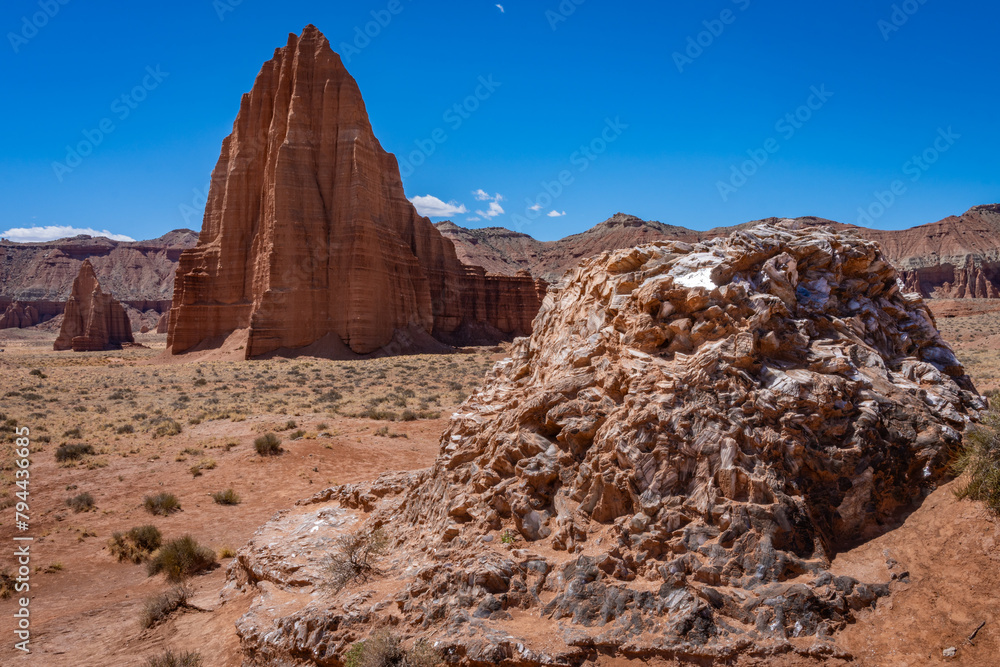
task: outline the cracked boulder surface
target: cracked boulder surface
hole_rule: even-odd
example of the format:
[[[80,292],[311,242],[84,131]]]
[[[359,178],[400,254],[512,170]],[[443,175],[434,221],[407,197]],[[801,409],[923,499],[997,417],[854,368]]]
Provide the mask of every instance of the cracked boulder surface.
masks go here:
[[[264,525],[230,567],[231,587],[251,589],[256,601],[238,625],[247,664],[340,665],[345,650],[376,627],[389,624],[404,638],[434,641],[451,662],[466,664],[576,664],[597,654],[725,661],[740,655],[765,656],[783,653],[841,657],[831,636],[892,591],[893,581],[863,582],[827,571],[837,551],[884,533],[899,523],[944,478],[966,426],[986,408],[919,295],[907,293],[877,244],[851,235],[784,222],[751,228],[702,243],[660,242],[602,254],[579,265],[548,293],[530,338],[521,338],[453,417],[433,468],[416,473],[385,474],[373,483],[330,488]],[[378,528],[390,536],[392,547],[380,561],[380,575],[333,590],[323,569],[341,534]]]

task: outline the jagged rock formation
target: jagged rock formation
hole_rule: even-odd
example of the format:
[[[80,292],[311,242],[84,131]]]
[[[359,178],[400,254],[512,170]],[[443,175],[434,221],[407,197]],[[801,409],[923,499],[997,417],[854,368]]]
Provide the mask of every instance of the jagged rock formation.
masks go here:
[[[21,324],[21,328],[45,322],[62,313],[83,260],[89,260],[101,284],[119,297],[122,304],[130,308],[137,317],[131,324],[134,331],[143,325],[141,314],[155,311],[158,315],[170,309],[175,271],[182,251],[195,245],[198,233],[183,229],[170,232],[156,239],[133,242],[120,242],[101,237],[82,236],[37,243],[17,243],[0,240],[0,311],[6,310],[15,302],[36,309],[39,319],[32,324]]]
[[[26,305],[16,301],[9,305],[0,317],[0,329],[15,328],[25,328],[34,326],[42,321],[37,308],[30,304]]]
[[[241,550],[229,573],[234,585],[261,585],[251,611],[236,624],[250,665],[289,661],[334,666],[352,642],[383,622],[410,637],[429,637],[461,664],[575,664],[595,654],[725,661],[744,651],[760,657],[791,650],[819,657],[835,652],[830,636],[894,587],[892,582],[862,582],[827,571],[839,548],[887,531],[944,476],[967,423],[985,407],[920,297],[901,291],[896,272],[874,243],[850,235],[792,224],[759,226],[703,243],[661,242],[602,254],[584,262],[548,293],[530,338],[523,338],[453,417],[432,470],[383,476],[373,484],[333,487],[272,520]],[[337,595],[323,584],[325,559],[343,533],[363,533],[382,527],[394,541],[380,580],[355,582]]]
[[[122,305],[108,293],[103,292],[90,261],[85,259],[81,265],[79,274],[74,281],[72,294],[67,302],[60,332],[54,344],[54,350],[95,351],[121,348],[121,344],[134,342],[131,325]]]
[[[807,226],[830,226],[839,230],[852,230],[861,237],[879,242],[890,261],[900,270],[907,289],[930,298],[1000,298],[1000,204],[975,206],[962,215],[905,230],[878,230],[846,225],[815,217],[798,218],[795,222]],[[703,241],[760,224],[775,224],[781,219],[771,218],[735,226],[696,231],[619,213],[585,232],[556,241],[540,242],[527,235],[500,228],[465,229],[450,222],[438,223],[437,228],[454,243],[462,261],[477,263],[500,274],[524,269],[549,281],[555,281],[581,258],[593,256],[601,252],[658,240]]]
[[[495,277],[459,262],[452,245],[406,199],[395,158],[383,150],[372,131],[360,91],[319,30],[310,25],[264,64],[251,92],[245,95],[231,135],[224,141],[220,160],[213,172],[204,225],[197,247],[183,255],[178,269],[168,343],[174,353],[183,352],[205,340],[248,328],[247,358],[286,348],[301,348],[334,335],[356,354],[374,353],[394,343],[397,349],[439,349],[442,343],[483,342],[527,333],[540,302],[531,277]]]

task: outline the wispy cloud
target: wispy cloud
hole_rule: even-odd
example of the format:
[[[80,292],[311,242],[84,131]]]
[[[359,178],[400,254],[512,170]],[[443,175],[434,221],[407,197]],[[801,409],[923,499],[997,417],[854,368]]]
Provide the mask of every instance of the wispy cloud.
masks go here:
[[[420,215],[428,217],[450,217],[462,214],[469,213],[464,204],[461,204],[455,201],[445,202],[438,198],[431,195],[417,196],[410,199]]]
[[[494,5],[502,12],[500,13],[505,13],[505,11],[503,5],[499,4]]]
[[[476,222],[481,220],[481,218],[477,216],[473,216],[473,217],[466,218],[467,223],[468,222]]]
[[[0,237],[15,242],[41,242],[82,235],[86,235],[94,237],[105,237],[116,241],[133,242],[137,239],[125,235],[112,233],[108,230],[96,230],[92,228],[77,228],[69,226],[51,225],[53,226],[37,226],[25,228],[12,228],[0,233]]]
[[[555,210],[551,210],[547,215],[549,217],[561,217],[566,215],[565,211],[560,212]]]
[[[544,207],[540,204],[536,204],[529,207],[528,208],[533,211],[538,211],[542,209]]]
[[[476,200],[486,202],[490,202],[489,206],[487,210],[476,210],[475,213],[483,218],[490,219],[506,213],[499,202],[503,201],[504,197],[498,193],[492,196],[486,191],[482,189],[478,189],[472,192]]]

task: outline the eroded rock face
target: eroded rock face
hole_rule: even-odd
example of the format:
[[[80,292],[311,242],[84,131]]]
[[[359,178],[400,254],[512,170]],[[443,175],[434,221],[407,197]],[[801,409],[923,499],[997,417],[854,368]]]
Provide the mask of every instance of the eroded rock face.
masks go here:
[[[395,157],[384,151],[374,135],[357,85],[318,29],[309,25],[300,36],[290,35],[287,45],[263,66],[251,92],[244,96],[232,133],[225,141],[213,174],[203,227],[197,247],[181,256],[167,343],[178,354],[208,339],[249,328],[248,358],[286,348],[303,348],[333,333],[357,354],[374,353],[405,336],[414,348],[442,347],[437,341],[468,343],[526,334],[540,303],[531,277],[496,277],[459,262],[452,245],[406,200]]]
[[[418,474],[384,476],[371,485],[334,487],[261,530],[230,571],[234,580],[316,593],[277,613],[266,592],[238,625],[251,665],[293,655],[329,665],[371,625],[390,621],[404,634],[430,637],[468,663],[569,664],[597,649],[617,655],[728,658],[740,652],[831,654],[830,635],[891,590],[891,582],[862,582],[828,573],[829,561],[841,546],[878,535],[924,497],[944,475],[966,424],[985,407],[919,296],[901,291],[896,272],[872,242],[827,230],[764,225],[704,243],[661,242],[600,255],[583,263],[548,293],[531,337],[516,341],[513,352],[454,416],[433,469]],[[336,595],[322,587],[322,563],[303,554],[329,554],[339,533],[381,527],[394,538],[395,548],[385,564],[387,581],[359,583]],[[336,514],[336,522],[318,519],[322,511]]]
[[[26,305],[16,301],[9,305],[0,317],[0,329],[15,328],[25,328],[33,326],[41,322],[41,318],[36,307],[30,304]]]
[[[93,268],[88,259],[81,264],[79,273],[73,284],[73,290],[67,303],[59,335],[54,344],[54,350],[96,351],[120,348],[122,344],[134,342],[131,325],[122,305],[109,294],[102,291]]]

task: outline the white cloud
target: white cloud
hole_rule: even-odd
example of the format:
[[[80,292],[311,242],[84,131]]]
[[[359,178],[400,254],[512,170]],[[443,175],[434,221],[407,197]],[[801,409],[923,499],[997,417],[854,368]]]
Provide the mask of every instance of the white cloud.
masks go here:
[[[544,207],[540,204],[535,203],[537,204],[534,205],[529,207],[531,211],[538,211],[542,209]]]
[[[105,237],[116,241],[133,242],[137,239],[121,234],[114,234],[108,230],[96,230],[92,228],[77,228],[69,226],[51,225],[53,226],[35,226],[27,228],[12,228],[0,233],[0,237],[16,242],[40,242],[82,235],[86,235],[94,237]]]
[[[502,12],[500,13],[505,13],[505,11],[503,5],[499,4],[494,5]]]
[[[492,201],[489,206],[489,209],[485,211],[481,210],[476,210],[476,214],[487,219],[491,219],[505,213],[504,209],[496,201]]]
[[[473,216],[473,217],[466,218],[466,221],[470,222],[474,222],[482,220],[481,219],[481,218],[477,216]]]
[[[477,190],[472,192],[472,193],[476,200],[483,201],[491,200],[492,199],[490,195],[482,189],[477,189]]]
[[[420,215],[428,217],[449,217],[467,213],[468,211],[464,204],[460,204],[455,201],[445,202],[438,198],[431,195],[417,196],[410,199]]]
[[[548,217],[561,217],[566,215],[566,211],[559,212],[555,210],[548,212]]]

